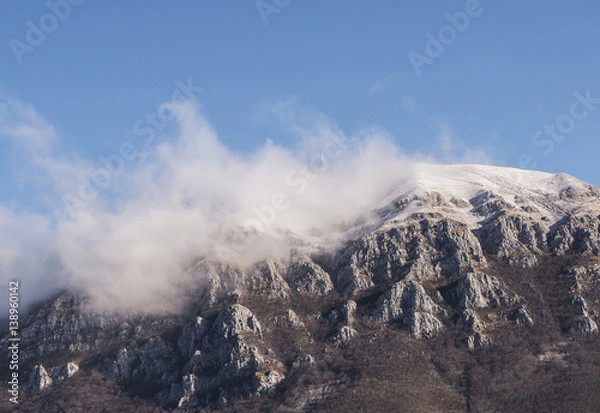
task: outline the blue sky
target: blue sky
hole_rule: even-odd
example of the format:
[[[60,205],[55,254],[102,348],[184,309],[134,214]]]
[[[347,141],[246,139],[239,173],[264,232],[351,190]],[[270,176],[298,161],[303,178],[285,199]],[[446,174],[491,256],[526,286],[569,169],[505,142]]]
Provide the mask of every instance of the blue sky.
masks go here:
[[[507,0],[457,1],[324,1],[276,0],[232,2],[138,0],[125,2],[74,1],[65,11],[66,0],[43,2],[5,2],[0,18],[0,97],[14,99],[32,106],[55,130],[60,142],[55,150],[61,157],[75,154],[92,161],[115,152],[123,142],[132,139],[134,125],[171,97],[180,81],[203,89],[197,94],[202,110],[226,146],[239,153],[255,151],[269,138],[280,145],[292,145],[294,139],[268,109],[273,101],[293,98],[298,106],[326,116],[349,134],[373,126],[387,130],[408,153],[432,154],[442,161],[479,159],[506,166],[525,166],[551,172],[565,172],[600,186],[597,162],[600,145],[600,47],[600,4],[592,0],[511,2]],[[27,184],[21,184],[17,171],[23,155],[10,140],[0,139],[0,203],[24,206],[35,201]],[[446,34],[441,55],[427,54],[428,37],[438,42]],[[31,27],[49,29],[41,43],[31,47]],[[411,51],[428,61],[416,68],[409,58]],[[568,133],[551,134],[543,128],[557,125]],[[449,14],[461,30],[449,28]],[[587,105],[574,103],[589,94]],[[48,17],[48,13],[64,14],[63,19]],[[576,106],[577,120],[571,114],[572,105]]]

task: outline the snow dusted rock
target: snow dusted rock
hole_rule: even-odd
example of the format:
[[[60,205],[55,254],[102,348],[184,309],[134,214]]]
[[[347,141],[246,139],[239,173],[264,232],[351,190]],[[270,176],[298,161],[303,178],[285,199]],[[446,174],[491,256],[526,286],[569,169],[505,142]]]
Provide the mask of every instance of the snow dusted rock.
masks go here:
[[[423,219],[423,220],[369,234],[358,240],[350,243],[337,256],[338,267],[335,279],[336,288],[342,292],[352,292],[391,280],[403,278],[409,276],[415,279],[426,279],[444,275],[454,275],[466,270],[484,266],[486,262],[478,240],[465,224],[445,219],[437,221]]]
[[[508,305],[511,301],[497,279],[482,272],[469,273],[454,284],[443,289],[442,294],[447,301],[461,309],[466,309],[470,308],[475,309],[487,308],[489,307],[494,308]]]
[[[426,293],[423,287],[418,283],[414,281],[401,281],[395,284],[380,297],[376,303],[375,318],[382,321],[401,319],[404,326],[408,332],[418,338],[427,337],[434,335],[443,329],[443,324],[433,315],[443,311]]]
[[[478,232],[482,247],[485,252],[497,257],[501,258],[506,262],[512,265],[520,265],[526,267],[531,267],[537,263],[536,253],[546,249],[546,229],[539,222],[535,222],[530,218],[520,215],[507,214],[505,211],[501,211],[494,217],[490,221],[486,222]]]
[[[88,364],[102,358],[102,362],[92,366],[145,396],[152,396],[163,408],[217,408],[239,399],[258,397],[270,393],[290,376],[277,397],[287,398],[285,408],[307,411],[331,392],[344,392],[347,378],[330,368],[341,348],[351,343],[371,345],[384,326],[370,324],[366,317],[357,322],[357,300],[363,309],[371,307],[373,291],[383,291],[376,301],[372,319],[392,322],[417,338],[433,337],[448,326],[448,343],[463,339],[470,350],[504,340],[499,336],[517,325],[532,326],[534,321],[541,326],[569,323],[572,331],[557,334],[598,333],[600,270],[598,256],[600,233],[600,191],[566,176],[471,165],[421,166],[413,178],[399,184],[381,204],[373,207],[376,220],[349,230],[348,242],[332,253],[328,244],[312,250],[312,240],[302,240],[289,265],[270,259],[241,268],[229,263],[199,259],[189,271],[194,284],[180,293],[183,301],[192,303],[181,318],[105,314],[88,310],[86,297],[71,293],[61,294],[41,307],[21,326],[21,358],[30,365],[38,364],[27,378],[39,390],[77,374],[76,363],[46,368],[39,364],[55,356]],[[497,261],[523,267],[513,271],[524,274],[523,282],[513,285],[527,298],[534,293],[531,308],[509,291],[511,277],[504,278]],[[250,309],[238,303],[255,303],[263,297],[279,304],[264,320],[264,328]],[[558,323],[553,322],[555,303],[547,303],[547,290],[566,286],[567,291],[553,291],[563,304],[572,303]],[[270,346],[281,348],[281,338],[272,335],[282,330],[295,341],[281,363]],[[530,340],[538,329],[520,329],[510,338],[519,343],[519,334]],[[309,323],[336,303],[328,318]],[[527,268],[548,261],[558,267]],[[552,279],[563,265],[571,266],[556,280]],[[549,272],[542,282],[538,279],[538,269]],[[308,382],[321,374],[327,382]],[[301,319],[290,308],[299,309],[306,318]],[[5,338],[0,343],[0,353],[7,348]],[[451,326],[453,322],[465,331],[456,332]],[[318,253],[320,266],[310,256]],[[261,313],[271,310],[263,305]],[[391,336],[406,340],[394,332]],[[114,349],[122,349],[115,357]]]
[[[480,191],[477,195],[470,199],[470,204],[473,206],[472,213],[483,217],[488,217],[491,215],[505,211],[515,209],[513,205],[505,201],[502,196],[493,193],[489,191]]]
[[[548,240],[551,251],[558,254],[563,254],[569,251],[584,253],[588,252],[600,257],[600,216],[595,216],[583,214],[577,215],[570,215],[558,222],[548,236]]]
[[[328,274],[319,266],[311,260],[307,258],[301,258],[290,266],[286,278],[291,288],[298,293],[315,294],[325,295],[333,289],[333,284]]]
[[[376,306],[375,317],[382,321],[386,321],[401,318],[407,313],[414,312],[436,313],[442,311],[426,293],[423,287],[418,283],[414,281],[401,281],[395,284],[378,299]]]

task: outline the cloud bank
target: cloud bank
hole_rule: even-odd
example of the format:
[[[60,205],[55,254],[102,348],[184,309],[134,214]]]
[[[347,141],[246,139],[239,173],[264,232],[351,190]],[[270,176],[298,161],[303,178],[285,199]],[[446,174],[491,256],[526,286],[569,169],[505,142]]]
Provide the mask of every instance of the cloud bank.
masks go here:
[[[280,146],[268,141],[252,154],[235,153],[225,147],[194,101],[166,103],[163,109],[173,112],[176,126],[170,138],[144,148],[127,147],[97,163],[57,154],[58,137],[53,128],[28,105],[4,99],[0,105],[0,137],[8,138],[13,146],[19,148],[26,161],[19,174],[28,180],[45,206],[44,213],[28,212],[0,206],[0,279],[4,291],[10,279],[20,280],[24,299],[31,302],[61,288],[78,288],[89,294],[97,307],[148,312],[174,310],[182,289],[203,277],[188,270],[200,258],[247,266],[269,256],[285,260],[300,247],[308,252],[337,245],[356,222],[370,222],[372,209],[395,186],[409,176],[414,159],[406,155],[386,132],[376,129],[366,129],[349,137],[334,123],[323,116],[305,112],[299,116],[294,102],[283,99],[272,107],[288,131],[296,135],[298,144],[292,148]]]

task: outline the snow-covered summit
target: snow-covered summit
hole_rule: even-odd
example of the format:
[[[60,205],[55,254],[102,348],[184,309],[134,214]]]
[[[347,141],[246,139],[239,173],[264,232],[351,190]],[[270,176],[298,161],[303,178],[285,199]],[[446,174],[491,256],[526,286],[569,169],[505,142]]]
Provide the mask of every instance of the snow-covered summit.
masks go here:
[[[455,165],[415,164],[409,178],[398,186],[379,204],[380,214],[383,218],[383,225],[396,223],[419,213],[437,213],[466,223],[472,227],[477,227],[484,218],[500,210],[517,212],[551,224],[569,214],[581,212],[600,213],[600,188],[593,186],[566,174],[555,174],[504,167],[481,165]]]

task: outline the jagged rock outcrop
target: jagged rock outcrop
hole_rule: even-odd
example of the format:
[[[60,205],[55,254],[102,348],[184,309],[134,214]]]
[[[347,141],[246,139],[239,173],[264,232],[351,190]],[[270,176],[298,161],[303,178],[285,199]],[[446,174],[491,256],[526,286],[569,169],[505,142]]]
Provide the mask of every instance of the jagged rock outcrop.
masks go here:
[[[473,207],[471,211],[474,214],[485,217],[504,211],[508,211],[514,209],[512,205],[504,200],[502,196],[497,195],[489,191],[480,191],[477,195],[470,199],[469,202]]]
[[[578,331],[585,334],[591,334],[598,333],[598,326],[594,319],[592,318],[588,309],[587,301],[581,296],[577,295],[572,298],[570,303],[575,312],[577,316],[574,327]]]
[[[484,251],[489,254],[502,259],[506,262],[512,265],[519,265],[527,267],[534,266],[537,262],[537,254],[546,249],[546,236],[547,230],[542,224],[524,216],[520,215],[509,214],[502,210],[488,221],[484,223],[477,233]]]
[[[507,305],[515,299],[508,296],[497,279],[482,272],[473,272],[466,275],[453,284],[442,289],[441,293],[448,302],[460,309],[469,309],[494,308]]]
[[[593,216],[586,214],[569,215],[554,225],[548,236],[548,242],[551,252],[558,254],[563,254],[569,251],[584,253],[591,253],[600,257],[600,216]]]
[[[334,342],[342,345],[346,344],[358,335],[358,331],[352,327],[355,321],[355,313],[358,305],[353,300],[349,300],[344,304],[330,313],[329,317],[329,321],[332,326],[337,326],[338,330],[334,338]]]
[[[311,260],[307,258],[301,258],[292,264],[288,270],[286,278],[291,288],[296,292],[310,294],[317,294],[321,295],[326,294],[333,290],[333,284],[328,274],[319,266]]]
[[[180,373],[177,368],[179,363],[179,356],[174,346],[169,344],[161,337],[154,337],[141,347],[132,350],[122,349],[118,354],[113,364],[112,375],[118,381],[143,388],[149,393],[157,393],[165,387],[170,387],[171,383],[178,381],[180,377]]]
[[[375,318],[382,321],[397,320],[401,320],[403,326],[409,333],[419,338],[432,336],[443,330],[443,323],[434,315],[444,312],[426,293],[423,287],[415,281],[401,281],[395,284],[380,297],[376,303]]]
[[[272,297],[287,298],[288,296],[289,287],[283,276],[286,269],[282,264],[278,263],[271,259],[266,259],[256,265],[254,269],[248,274],[247,281],[250,291],[256,293],[263,293]]]
[[[480,331],[484,330],[486,326],[484,322],[480,319],[476,312],[470,309],[466,309],[462,311],[459,317],[458,322],[459,325],[466,330],[471,331]]]
[[[23,361],[44,355],[79,353],[88,353],[106,349],[151,333],[160,331],[177,322],[177,318],[159,318],[147,316],[133,316],[126,314],[113,314],[96,312],[88,306],[89,300],[85,295],[71,292],[64,292],[44,305],[30,318],[23,323],[21,334],[23,345],[20,351],[20,356]]]
[[[70,362],[63,366],[55,366],[47,369],[42,365],[36,365],[26,375],[28,379],[25,385],[25,388],[42,390],[49,387],[55,383],[68,379],[75,375],[79,371],[79,367],[75,362]]]
[[[185,325],[178,340],[178,346],[180,354],[186,359],[193,357],[200,346],[210,326],[209,322],[201,317],[197,317],[195,322],[191,323]]]
[[[525,326],[529,327],[534,325],[533,319],[527,310],[525,305],[522,305],[509,313],[507,316],[507,319],[514,322],[518,325]]]
[[[350,300],[344,304],[340,307],[332,312],[329,316],[330,323],[333,325],[341,324],[350,326],[354,324],[354,319],[357,306],[356,301]]]
[[[467,347],[471,350],[476,349],[474,348],[486,346],[492,344],[492,339],[488,336],[484,334],[478,333],[476,333],[473,335],[468,336],[467,341]]]
[[[30,374],[29,382],[29,386],[38,390],[42,390],[52,385],[53,381],[52,379],[46,370],[42,365],[36,365]]]
[[[154,337],[140,347],[120,350],[112,364],[110,375],[120,382],[130,386],[143,388],[145,393],[153,396],[158,403],[165,406],[191,407],[200,406],[214,406],[225,401],[263,395],[271,390],[284,378],[282,365],[269,350],[266,354],[261,353],[262,341],[262,328],[259,322],[249,309],[239,304],[229,306],[218,314],[214,321],[210,322],[200,317],[184,326],[176,342],[169,342],[159,336]]]
[[[305,328],[305,325],[294,311],[290,309],[290,310],[286,311],[282,318],[284,323],[284,326],[288,328],[288,329],[301,330]]]
[[[369,234],[357,241],[352,242],[341,251],[336,258],[337,265],[335,284],[338,291],[351,292],[367,288],[387,281],[404,278],[408,276],[418,279],[425,279],[445,275],[454,275],[467,270],[484,266],[486,261],[477,239],[467,226],[456,221],[445,219],[434,221],[426,219],[417,222],[413,222],[407,225],[395,227],[388,230]]]
[[[213,405],[221,400],[231,400],[262,395],[274,388],[284,378],[281,363],[271,356],[263,355],[257,345],[261,342],[262,330],[261,325],[251,311],[242,305],[237,304],[231,306],[220,313],[205,334],[193,357],[188,361],[183,370],[183,380],[182,393],[178,406],[183,407],[205,406]],[[191,347],[186,343],[185,348]]]

